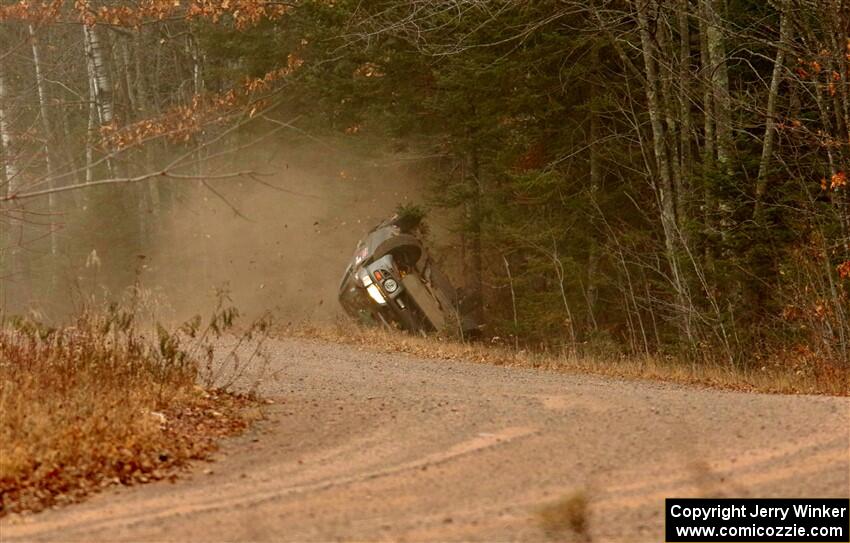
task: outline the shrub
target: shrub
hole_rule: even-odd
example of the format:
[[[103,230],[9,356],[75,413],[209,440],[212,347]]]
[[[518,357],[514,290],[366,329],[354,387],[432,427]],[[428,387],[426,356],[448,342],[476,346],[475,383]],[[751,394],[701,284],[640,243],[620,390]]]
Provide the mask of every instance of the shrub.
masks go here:
[[[112,305],[98,311],[86,310],[67,325],[51,328],[30,319],[12,320],[0,327],[0,453],[0,515],[15,511],[37,510],[51,504],[72,501],[109,484],[143,482],[168,476],[168,469],[207,454],[214,446],[214,438],[245,427],[239,411],[249,400],[217,389],[199,387],[198,382],[211,384],[224,362],[240,362],[232,352],[224,356],[222,363],[214,364],[217,338],[233,326],[234,310],[218,311],[206,329],[201,330],[199,318],[171,332],[160,325],[145,332],[134,310]]]

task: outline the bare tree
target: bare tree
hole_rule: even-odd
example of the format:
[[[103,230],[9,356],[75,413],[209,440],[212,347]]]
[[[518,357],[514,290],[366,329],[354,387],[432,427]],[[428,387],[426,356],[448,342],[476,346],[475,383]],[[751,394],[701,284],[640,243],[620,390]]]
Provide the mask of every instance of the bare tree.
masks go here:
[[[48,99],[40,53],[38,37],[32,24],[28,28],[31,44],[32,56],[35,73],[36,85],[38,95],[39,113],[43,134],[43,145],[46,168],[46,183],[49,190],[55,188],[56,178],[55,162],[51,142],[54,136],[48,105]],[[49,235],[50,239],[50,253],[55,258],[58,254],[58,244],[56,228],[51,226]],[[49,213],[54,214],[57,210],[55,195],[51,192],[47,198]]]
[[[2,64],[0,64],[0,156],[2,156],[3,165],[2,172],[3,175],[0,181],[4,186],[4,193],[9,194],[13,194],[17,188],[17,180],[19,173],[14,155],[12,134],[8,116],[8,91]]]
[[[776,117],[779,86],[783,76],[786,51],[789,45],[792,31],[791,10],[791,0],[785,0],[782,5],[779,38],[768,94],[767,109],[765,116],[765,130],[760,163],[756,182],[754,216],[757,221],[761,222],[763,211],[763,202],[766,190],[771,157],[773,156],[777,121]]]
[[[662,105],[659,96],[659,75],[657,66],[658,50],[650,32],[649,19],[650,13],[657,15],[658,5],[652,0],[636,0],[636,14],[640,35],[645,73],[645,87],[648,113],[652,132],[652,141],[656,170],[659,181],[656,187],[660,204],[661,223],[664,235],[664,241],[667,259],[671,271],[672,281],[677,297],[679,309],[684,320],[683,330],[691,342],[692,334],[690,320],[690,303],[678,261],[677,250],[679,237],[676,218],[676,213],[669,150],[666,145],[667,137],[662,119],[663,114]]]
[[[704,15],[706,19],[706,35],[712,92],[713,115],[715,127],[717,159],[723,172],[732,175],[732,149],[733,145],[731,115],[731,97],[729,89],[729,82],[726,47],[724,33],[723,16],[725,4],[724,0],[701,0],[703,4]]]

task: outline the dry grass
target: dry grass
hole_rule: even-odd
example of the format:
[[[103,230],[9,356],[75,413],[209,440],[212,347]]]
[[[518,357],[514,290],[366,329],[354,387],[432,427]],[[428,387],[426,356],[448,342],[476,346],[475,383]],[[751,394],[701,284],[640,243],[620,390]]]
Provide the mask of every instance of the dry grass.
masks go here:
[[[193,459],[202,458],[214,449],[216,438],[242,430],[246,423],[240,412],[252,400],[220,391],[207,391],[197,385],[201,364],[179,339],[192,330],[170,333],[161,329],[150,338],[139,332],[132,314],[113,308],[103,313],[86,313],[70,325],[51,330],[32,322],[7,323],[0,328],[0,515],[36,510],[73,501],[108,485],[144,482],[174,476],[173,468]]]
[[[729,390],[792,394],[818,394],[840,396],[849,396],[850,368],[841,368],[811,360],[778,357],[771,363],[749,370],[709,363],[694,363],[658,356],[598,356],[567,353],[538,352],[479,342],[464,342],[447,338],[414,336],[380,328],[361,327],[348,321],[341,321],[334,325],[325,326],[303,325],[287,329],[282,332],[286,336],[318,339],[361,346],[381,352],[394,353],[405,353],[432,359],[461,360],[498,365],[534,368],[569,373],[584,373],[631,379],[663,381]]]
[[[570,533],[578,541],[588,542],[591,540],[589,534],[588,499],[584,491],[576,491],[575,493],[540,509],[538,513],[540,524],[546,535],[552,539],[561,540]]]

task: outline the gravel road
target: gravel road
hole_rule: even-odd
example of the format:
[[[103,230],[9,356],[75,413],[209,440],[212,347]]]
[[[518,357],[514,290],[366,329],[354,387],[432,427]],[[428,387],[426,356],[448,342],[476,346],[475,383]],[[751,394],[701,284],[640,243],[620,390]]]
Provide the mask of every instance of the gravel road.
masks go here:
[[[580,491],[588,497],[589,533],[593,541],[662,541],[664,497],[716,496],[745,497],[847,497],[850,493],[850,399],[746,394],[646,382],[639,382],[374,353],[354,347],[300,340],[273,341],[273,370],[281,370],[280,379],[264,383],[262,392],[278,401],[269,407],[268,418],[253,430],[225,443],[215,463],[201,463],[175,483],[165,482],[105,492],[84,503],[0,523],[1,541],[301,541],[546,540],[537,515],[542,506]]]

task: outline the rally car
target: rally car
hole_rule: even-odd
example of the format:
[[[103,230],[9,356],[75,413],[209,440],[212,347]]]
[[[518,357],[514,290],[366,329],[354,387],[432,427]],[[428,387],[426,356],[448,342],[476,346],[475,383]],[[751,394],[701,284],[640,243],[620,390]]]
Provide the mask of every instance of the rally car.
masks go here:
[[[339,287],[339,302],[347,314],[363,323],[397,328],[415,333],[443,332],[468,334],[476,330],[478,325],[455,288],[434,262],[419,236],[421,217],[395,214],[372,229],[359,243]]]

